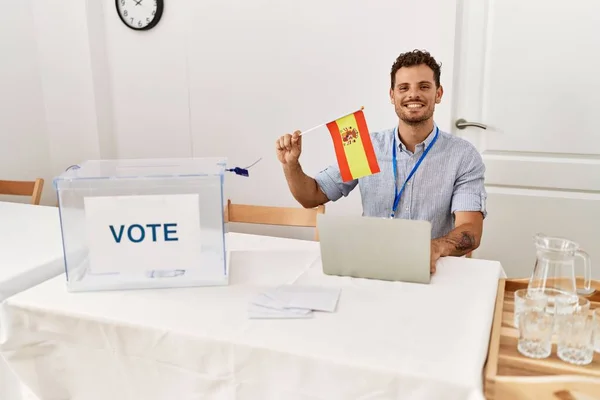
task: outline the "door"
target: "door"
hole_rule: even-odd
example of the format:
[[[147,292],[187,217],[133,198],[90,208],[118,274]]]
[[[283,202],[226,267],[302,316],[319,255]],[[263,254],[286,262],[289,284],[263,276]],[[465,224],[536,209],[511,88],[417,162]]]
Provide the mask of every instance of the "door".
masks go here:
[[[597,29],[600,24],[600,3],[596,0],[580,0],[576,2],[550,2],[546,0],[459,0],[455,77],[456,94],[452,109],[454,133],[474,143],[480,151],[486,166],[487,209],[489,214],[485,221],[483,241],[473,257],[500,260],[509,277],[527,277],[531,272],[535,261],[534,234],[538,232],[569,238],[578,242],[592,256],[593,277],[600,280],[600,119],[600,103],[597,97],[600,93],[600,36]],[[482,125],[461,124],[459,119]]]

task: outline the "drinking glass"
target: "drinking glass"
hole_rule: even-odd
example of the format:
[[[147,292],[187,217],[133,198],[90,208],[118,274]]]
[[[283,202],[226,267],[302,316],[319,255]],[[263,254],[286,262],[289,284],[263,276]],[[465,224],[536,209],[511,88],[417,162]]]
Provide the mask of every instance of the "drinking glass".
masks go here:
[[[553,334],[554,316],[546,310],[529,309],[519,312],[519,328],[518,351],[525,356],[532,358],[547,358],[551,353],[552,343],[551,339]]]
[[[590,308],[590,301],[584,297],[574,296],[566,296],[557,298],[554,305],[555,321],[555,333],[558,333],[559,329],[565,318],[571,315],[588,315]]]
[[[600,353],[600,307],[595,309],[594,309],[593,313],[594,329],[593,327],[594,346],[594,350],[599,353]]]
[[[527,289],[520,289],[514,292],[514,309],[513,324],[517,329],[519,326],[519,316],[522,312],[530,310],[543,311],[547,308],[548,302],[548,296],[540,292],[532,292]]]
[[[588,316],[589,309],[589,305],[585,308],[574,310],[572,314],[564,314],[560,315],[560,322],[557,326],[558,343],[557,348],[558,357],[563,361],[578,365],[586,365],[592,362],[594,351],[594,319]]]

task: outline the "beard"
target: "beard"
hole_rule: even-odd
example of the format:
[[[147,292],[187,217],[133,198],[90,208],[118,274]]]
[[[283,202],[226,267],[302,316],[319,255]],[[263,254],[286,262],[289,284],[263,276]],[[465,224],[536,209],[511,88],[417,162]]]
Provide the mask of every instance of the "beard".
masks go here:
[[[396,112],[398,116],[402,121],[408,125],[419,125],[427,121],[432,118],[434,112],[433,108],[425,106],[417,112],[412,112],[402,105],[396,107]]]

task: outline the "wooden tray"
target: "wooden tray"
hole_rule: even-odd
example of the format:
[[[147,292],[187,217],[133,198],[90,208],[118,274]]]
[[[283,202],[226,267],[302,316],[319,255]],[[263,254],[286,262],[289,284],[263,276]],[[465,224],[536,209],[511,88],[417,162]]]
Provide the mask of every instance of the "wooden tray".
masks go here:
[[[567,363],[559,359],[556,353],[556,343],[554,343],[550,357],[541,360],[531,359],[520,354],[517,349],[518,330],[512,326],[514,305],[514,292],[518,289],[527,287],[528,281],[523,279],[509,280],[499,282],[488,355],[484,371],[484,381],[485,395],[488,400],[505,400],[533,399],[588,400],[593,399],[600,400],[600,354],[595,353],[592,363],[586,366],[578,366]],[[592,284],[597,291],[587,298],[591,301],[591,310],[600,306],[600,282],[594,280]],[[577,284],[582,285],[580,277]]]

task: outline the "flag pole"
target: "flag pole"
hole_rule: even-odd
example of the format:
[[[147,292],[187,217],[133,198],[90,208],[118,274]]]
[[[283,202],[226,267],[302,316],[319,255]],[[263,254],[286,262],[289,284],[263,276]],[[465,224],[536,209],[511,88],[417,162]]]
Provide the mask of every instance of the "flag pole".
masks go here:
[[[313,127],[307,130],[300,133],[300,137],[301,136],[309,132],[325,126],[328,122],[326,122]],[[354,113],[354,112],[350,113],[349,113],[334,119],[333,121],[335,121],[341,118],[345,117]],[[360,111],[364,110],[364,106],[361,106]]]

